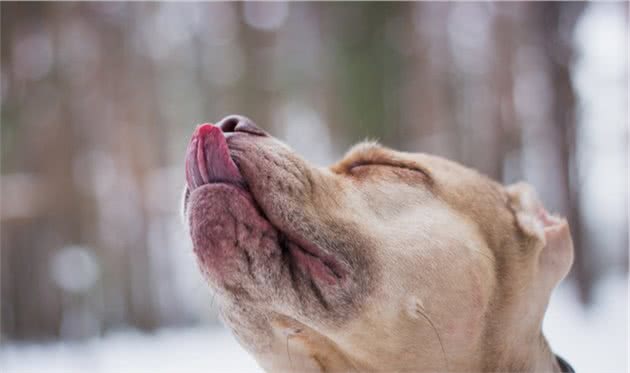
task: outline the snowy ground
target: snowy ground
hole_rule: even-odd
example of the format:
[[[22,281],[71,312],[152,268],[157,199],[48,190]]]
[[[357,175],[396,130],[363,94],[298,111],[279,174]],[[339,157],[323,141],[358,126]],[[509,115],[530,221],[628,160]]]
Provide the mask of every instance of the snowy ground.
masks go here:
[[[261,372],[252,358],[244,352],[226,329],[209,327],[190,329],[166,329],[150,335],[133,332],[119,332],[100,339],[82,343],[78,342],[58,343],[42,345],[18,345],[3,346],[0,350],[0,372],[5,373],[87,373],[102,373],[149,372],[153,373],[170,372],[204,373],[225,372]]]
[[[153,334],[142,334],[135,332],[117,332],[103,338],[82,342],[68,342],[64,343],[4,345],[0,346],[0,372],[7,373],[17,372],[21,373],[40,372],[52,373],[147,372],[157,373],[164,372],[260,372],[254,360],[245,353],[227,331],[221,328],[202,327],[193,329],[166,329]],[[603,281],[597,292],[596,304],[587,311],[576,305],[575,290],[569,285],[559,289],[553,297],[544,327],[553,349],[568,360],[578,372],[626,372],[628,353],[628,290],[626,277],[614,277]]]
[[[553,295],[546,317],[543,328],[553,350],[572,364],[577,372],[592,372],[596,373],[615,372],[628,372],[628,278],[619,276],[608,278],[601,282],[596,291],[596,298],[594,304],[586,310],[576,304],[576,290],[570,286],[560,287]]]

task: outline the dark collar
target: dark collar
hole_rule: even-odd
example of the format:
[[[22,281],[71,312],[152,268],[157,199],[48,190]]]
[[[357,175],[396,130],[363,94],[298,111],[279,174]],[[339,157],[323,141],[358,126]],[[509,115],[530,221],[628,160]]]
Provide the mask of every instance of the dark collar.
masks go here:
[[[560,368],[563,373],[575,373],[575,371],[569,363],[559,356],[557,355],[555,355],[556,358]]]

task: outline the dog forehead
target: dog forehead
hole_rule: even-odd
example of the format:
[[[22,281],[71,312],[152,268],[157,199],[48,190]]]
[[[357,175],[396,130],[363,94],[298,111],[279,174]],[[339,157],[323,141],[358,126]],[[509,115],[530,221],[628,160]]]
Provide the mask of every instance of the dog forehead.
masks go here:
[[[435,181],[431,192],[439,199],[445,202],[452,209],[475,226],[491,249],[500,250],[505,244],[506,236],[514,236],[514,217],[509,207],[509,199],[505,188],[500,184],[475,170],[455,162],[438,157],[425,154],[419,154],[415,156],[429,168]]]

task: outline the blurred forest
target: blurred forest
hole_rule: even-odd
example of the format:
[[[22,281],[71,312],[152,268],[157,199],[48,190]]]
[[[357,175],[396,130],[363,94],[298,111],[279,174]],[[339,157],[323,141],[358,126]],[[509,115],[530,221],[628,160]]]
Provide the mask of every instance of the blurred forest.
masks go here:
[[[583,303],[588,307],[595,283],[609,272],[628,270],[628,3],[288,3],[73,3],[1,2],[1,339],[84,338],[116,328],[131,327],[148,330],[163,326],[215,321],[211,296],[201,280],[179,218],[178,201],[184,181],[183,159],[186,144],[195,125],[235,113],[246,115],[314,162],[324,165],[337,159],[351,144],[369,137],[400,150],[434,153],[463,163],[505,183],[526,180],[536,187],[548,209],[569,217],[576,248],[576,260],[569,281],[577,281]]]

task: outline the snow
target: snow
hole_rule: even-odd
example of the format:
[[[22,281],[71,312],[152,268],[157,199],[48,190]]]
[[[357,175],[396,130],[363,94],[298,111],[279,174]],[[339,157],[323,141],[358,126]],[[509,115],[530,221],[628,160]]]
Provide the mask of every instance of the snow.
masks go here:
[[[197,328],[177,329],[164,329],[152,334],[145,334],[135,331],[123,331],[107,334],[103,338],[80,342],[68,342],[16,344],[7,344],[0,346],[0,371],[4,373],[20,373],[41,372],[54,373],[113,372],[117,373],[132,372],[205,372],[261,372],[253,358],[242,349],[228,331],[222,327],[202,326]],[[544,330],[554,351],[570,362],[578,372],[626,372],[628,367],[627,359],[628,353],[628,295],[627,277],[618,275],[606,278],[597,286],[595,303],[587,310],[578,305],[576,291],[572,284],[562,285],[553,295],[544,325]]]
[[[544,322],[543,329],[554,352],[563,357],[579,372],[595,372],[599,373],[628,371],[628,278],[620,275],[611,275],[600,282],[595,290],[595,300],[592,306],[586,309],[577,304],[577,290],[572,283],[562,286],[553,294]]]
[[[165,329],[153,334],[143,334],[136,331],[128,331],[112,333],[100,339],[95,339],[84,342],[60,342],[44,344],[12,344],[0,347],[0,373],[29,373],[33,372],[60,373],[110,372],[114,373],[137,372],[187,372],[191,373],[198,372],[208,373],[213,372],[262,372],[252,357],[245,352],[225,328],[207,326],[198,328],[178,329]]]

